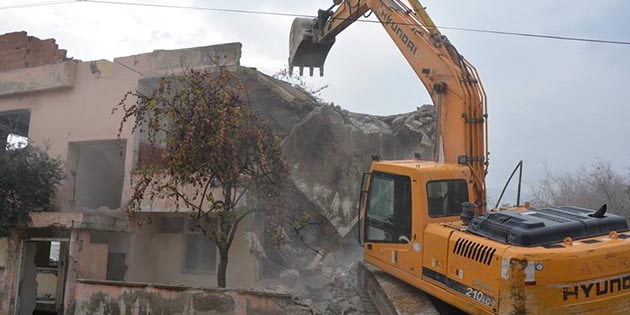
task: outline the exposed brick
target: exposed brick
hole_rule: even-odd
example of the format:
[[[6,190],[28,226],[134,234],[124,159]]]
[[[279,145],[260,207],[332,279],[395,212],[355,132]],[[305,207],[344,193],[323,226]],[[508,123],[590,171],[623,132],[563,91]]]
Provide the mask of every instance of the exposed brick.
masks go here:
[[[63,49],[58,49],[56,53],[57,55],[55,56],[59,59],[67,59],[67,50]]]
[[[1,61],[0,64],[7,65],[15,64],[20,62],[24,62],[25,60],[26,59],[22,56],[18,55],[12,55],[2,59],[2,63]]]
[[[26,40],[27,38],[27,34],[25,31],[22,31],[18,32],[13,32],[0,35],[2,40],[12,41],[19,40]]]
[[[24,54],[24,58],[28,60],[49,60],[53,61],[55,60],[57,56],[56,51],[30,51],[32,52],[28,54]]]
[[[34,50],[39,50],[43,51],[50,50],[56,50],[58,47],[54,39],[49,39],[45,40],[37,41],[26,42],[26,47],[32,48]]]
[[[32,36],[28,36],[26,32],[16,32],[0,35],[0,71],[8,71],[17,69],[61,62],[68,59],[66,50],[59,49],[54,39],[49,39],[41,40]]]
[[[13,49],[15,50],[1,51],[0,52],[0,60],[4,60],[3,61],[7,58],[17,57],[22,58],[26,57],[28,55],[27,50],[28,49]]]
[[[10,51],[27,48],[25,43],[15,42],[5,43],[4,45],[0,44],[0,51],[4,52],[5,51]]]

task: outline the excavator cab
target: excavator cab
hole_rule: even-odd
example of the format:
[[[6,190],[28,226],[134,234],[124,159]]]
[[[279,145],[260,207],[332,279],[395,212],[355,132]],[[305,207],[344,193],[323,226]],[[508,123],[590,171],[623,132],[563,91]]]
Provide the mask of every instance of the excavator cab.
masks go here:
[[[297,18],[293,21],[290,33],[289,48],[289,73],[291,76],[294,67],[299,67],[300,75],[303,75],[304,67],[309,68],[309,74],[313,77],[314,68],[319,68],[319,74],[323,77],[323,66],[326,58],[336,39],[321,41],[317,38],[323,24],[321,21],[325,21],[326,16],[320,13],[320,17],[315,19],[305,18]]]

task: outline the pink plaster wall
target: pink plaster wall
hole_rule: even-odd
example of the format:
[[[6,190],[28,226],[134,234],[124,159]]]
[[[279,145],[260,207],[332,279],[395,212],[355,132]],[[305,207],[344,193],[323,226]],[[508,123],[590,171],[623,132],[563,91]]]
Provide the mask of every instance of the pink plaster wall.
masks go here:
[[[76,78],[73,86],[69,88],[14,95],[10,96],[0,97],[0,111],[27,110],[31,112],[29,134],[29,139],[38,145],[47,145],[51,156],[67,160],[69,143],[79,141],[91,141],[116,139],[118,125],[122,118],[122,113],[118,112],[112,115],[111,111],[127,91],[135,88],[139,75],[115,63],[102,63],[96,68],[85,62],[76,64]],[[70,211],[72,207],[73,189],[72,174],[67,170],[65,174],[66,178],[60,187],[57,196],[57,204],[61,211]],[[127,145],[125,167],[130,170],[133,156],[133,145]],[[126,128],[120,136],[125,139],[129,139],[128,143],[133,143],[129,128]],[[123,189],[123,200],[128,199],[127,189]],[[128,174],[125,179],[125,183],[129,182]],[[22,71],[35,71],[26,69]]]
[[[130,254],[127,259],[128,268],[126,281],[137,282],[153,282],[175,284],[184,284],[189,286],[206,287],[212,287],[217,285],[216,272],[200,273],[188,273],[184,271],[184,258],[186,245],[185,240],[185,234],[160,233],[155,224],[145,224],[134,232],[131,243]],[[250,288],[255,286],[258,274],[259,264],[254,255],[249,252],[249,246],[244,234],[251,229],[251,218],[243,219],[237,231],[234,242],[230,250],[229,262],[227,274],[227,286],[233,288]],[[217,250],[216,263],[217,267],[219,263],[219,256]],[[154,221],[158,221],[159,215],[152,216]]]
[[[221,65],[238,66],[241,54],[241,44],[237,43],[170,51],[157,51],[145,54],[118,58],[113,62],[103,60],[88,62],[73,61],[9,71],[0,73],[3,82],[18,82],[0,92],[0,113],[18,110],[30,111],[29,138],[35,145],[47,145],[50,155],[66,161],[65,179],[59,188],[56,199],[57,208],[64,213],[38,213],[33,215],[31,227],[52,227],[72,229],[69,251],[68,272],[64,306],[74,305],[74,298],[77,291],[76,278],[106,279],[107,248],[100,244],[90,244],[88,228],[94,228],[120,231],[127,227],[125,221],[119,225],[105,217],[87,216],[83,213],[69,213],[75,210],[73,199],[74,182],[70,166],[73,162],[69,153],[70,144],[75,142],[113,140],[117,138],[119,124],[122,118],[122,111],[112,112],[126,92],[137,89],[139,79],[156,77],[179,72],[185,69]],[[173,238],[139,233],[132,242],[135,247],[130,250],[135,266],[129,266],[128,275],[132,278],[157,279],[174,284],[178,281],[208,286],[213,285],[216,276],[184,275],[173,271],[181,271],[181,261],[173,260],[172,248],[164,245],[182,246],[181,241]],[[244,234],[247,230],[247,223],[243,222],[231,251],[228,272],[228,285],[251,288],[256,279],[257,263],[253,255],[249,253]],[[11,314],[11,301],[15,296],[14,286],[19,264],[19,236],[9,239],[5,266],[0,267],[0,314]],[[121,131],[121,138],[126,140],[124,185],[122,190],[121,207],[128,201],[130,192],[131,172],[139,143],[137,135],[132,135],[129,125]],[[133,104],[135,100],[129,98],[128,103]]]
[[[20,247],[21,239],[17,232],[13,232],[6,240],[7,247],[5,260],[4,261],[4,266],[0,267],[0,314],[10,314],[13,310],[13,297],[15,296],[19,262],[20,256]]]
[[[60,64],[46,65],[7,72],[0,72],[2,82],[14,81],[21,82],[27,80],[29,88],[9,88],[0,93],[0,112],[19,110],[27,110],[31,112],[29,134],[29,139],[38,145],[48,145],[50,156],[59,157],[70,165],[75,161],[69,161],[69,144],[73,142],[113,140],[117,138],[119,124],[123,116],[122,110],[111,113],[127,92],[136,90],[139,79],[177,73],[188,68],[196,68],[217,65],[238,65],[241,54],[241,43],[228,44],[168,51],[161,50],[139,55],[116,58],[114,62],[103,60],[87,62],[67,61]],[[131,135],[131,127],[128,123],[121,133],[121,138],[126,140],[124,185],[121,206],[129,199],[131,172],[138,144],[135,135]],[[73,195],[74,182],[70,167],[66,167],[66,178],[60,187],[56,202],[61,211],[70,211],[74,208]],[[135,100],[131,97],[127,104],[133,104]],[[62,72],[61,76],[49,75]]]
[[[108,244],[85,244],[78,260],[80,261],[78,268],[79,277],[85,279],[106,280],[107,276]]]
[[[128,308],[133,314],[145,312],[153,314],[180,314],[184,315],[203,314],[220,314],[241,315],[258,314],[281,315],[285,314],[298,315],[312,314],[308,308],[295,302],[290,295],[246,290],[205,289],[176,286],[168,286],[156,284],[134,283],[120,283],[108,281],[84,281],[80,280],[77,284],[77,288],[75,298],[74,315],[95,314],[107,315],[116,313],[117,308],[120,314],[125,314]]]

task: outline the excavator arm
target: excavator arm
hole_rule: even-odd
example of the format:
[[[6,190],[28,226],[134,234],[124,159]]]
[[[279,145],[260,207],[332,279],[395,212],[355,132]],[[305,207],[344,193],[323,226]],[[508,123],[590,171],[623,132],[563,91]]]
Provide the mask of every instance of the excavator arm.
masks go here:
[[[293,23],[290,36],[289,70],[298,67],[301,75],[305,66],[313,76],[313,68],[319,68],[322,76],[324,62],[335,41],[335,37],[354,22],[370,11],[374,14],[410,65],[429,93],[437,112],[435,161],[467,165],[471,170],[475,195],[472,199],[478,206],[477,213],[485,212],[486,196],[485,180],[488,162],[486,96],[476,70],[456,49],[434,24],[418,0],[409,0],[410,6],[405,5],[402,0],[335,0],[333,6],[327,10],[320,10],[316,19],[296,18]]]

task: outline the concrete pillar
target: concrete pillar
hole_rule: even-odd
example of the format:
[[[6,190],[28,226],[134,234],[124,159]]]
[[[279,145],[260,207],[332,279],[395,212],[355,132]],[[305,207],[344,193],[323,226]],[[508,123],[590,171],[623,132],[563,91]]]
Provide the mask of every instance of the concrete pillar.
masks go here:
[[[35,309],[36,305],[37,289],[38,286],[36,278],[37,274],[37,270],[35,262],[35,256],[37,252],[37,247],[35,242],[27,242],[24,248],[25,250],[24,260],[19,290],[20,294],[19,305],[20,305],[18,315],[31,315]]]
[[[22,240],[17,232],[13,232],[7,239],[7,253],[4,265],[2,270],[0,270],[0,314],[14,314],[15,300],[17,293],[17,281],[18,281],[21,250],[21,244]]]
[[[90,236],[88,231],[76,230],[71,230],[68,254],[66,284],[64,294],[64,314],[74,314],[76,286],[76,280],[81,278],[80,271],[81,270],[80,265],[81,257],[84,247],[89,245]]]

